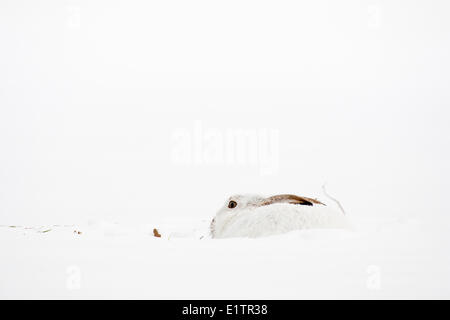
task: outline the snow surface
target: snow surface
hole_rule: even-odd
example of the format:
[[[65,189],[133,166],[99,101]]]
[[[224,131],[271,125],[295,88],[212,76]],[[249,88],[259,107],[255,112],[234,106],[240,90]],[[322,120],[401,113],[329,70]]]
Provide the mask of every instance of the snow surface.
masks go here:
[[[81,0],[59,1],[1,1],[0,11],[0,226],[0,298],[450,298],[450,201],[450,93],[450,2],[417,0],[365,1],[342,0],[292,1],[231,0],[224,2],[200,0],[142,1]],[[355,231],[318,230],[298,231],[268,238],[215,240],[204,237],[209,222],[228,196],[238,193],[277,194],[290,193],[321,199],[323,183],[344,207]],[[152,228],[157,227],[163,238],[153,238]]]
[[[450,298],[449,253],[435,242],[438,226],[432,227],[416,219],[358,220],[356,230],[311,230],[295,231],[282,235],[256,239],[240,238],[218,240],[208,237],[208,220],[196,224],[188,221],[167,222],[157,225],[127,225],[95,220],[79,226],[46,226],[31,228],[4,226],[0,227],[0,242],[7,245],[2,246],[0,269],[0,298],[76,298],[227,299],[249,299],[376,298]],[[154,238],[152,230],[156,226],[162,238]]]

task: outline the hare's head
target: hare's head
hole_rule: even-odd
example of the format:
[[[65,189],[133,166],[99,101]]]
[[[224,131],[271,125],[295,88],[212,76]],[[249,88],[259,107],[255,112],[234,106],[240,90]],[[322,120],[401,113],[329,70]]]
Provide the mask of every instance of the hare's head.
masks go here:
[[[211,223],[211,233],[212,237],[216,237],[216,235],[222,233],[226,228],[229,223],[238,217],[246,214],[250,211],[257,208],[278,203],[283,203],[295,205],[305,205],[307,206],[320,205],[324,204],[315,199],[288,194],[282,194],[269,197],[264,197],[256,195],[237,195],[231,196],[217,213]]]

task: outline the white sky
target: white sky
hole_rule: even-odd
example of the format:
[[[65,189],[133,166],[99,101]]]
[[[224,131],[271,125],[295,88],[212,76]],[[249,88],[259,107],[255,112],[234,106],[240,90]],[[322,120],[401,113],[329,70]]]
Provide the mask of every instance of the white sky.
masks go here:
[[[360,217],[389,216],[417,216],[427,220],[447,217],[449,210],[447,195],[449,189],[450,23],[448,19],[449,4],[445,1],[278,1],[157,1],[16,1],[2,0],[0,4],[0,224],[78,223],[92,217],[125,221],[147,222],[155,219],[180,217],[198,219],[211,217],[231,193],[291,193],[322,198],[321,185],[327,181],[329,192],[339,198],[350,215]],[[275,130],[280,135],[275,149],[278,168],[273,174],[261,175],[260,164],[175,163],[171,157],[174,147],[173,134],[181,129],[194,139],[198,122],[203,126],[201,148],[205,149],[205,134],[244,130]],[[198,152],[192,144],[186,148],[193,153]]]

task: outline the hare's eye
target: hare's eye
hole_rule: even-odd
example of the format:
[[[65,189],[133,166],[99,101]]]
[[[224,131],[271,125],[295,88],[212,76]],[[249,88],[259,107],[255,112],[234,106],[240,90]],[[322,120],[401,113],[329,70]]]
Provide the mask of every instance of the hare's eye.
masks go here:
[[[228,208],[235,208],[237,205],[238,204],[234,201],[230,201],[228,205]]]

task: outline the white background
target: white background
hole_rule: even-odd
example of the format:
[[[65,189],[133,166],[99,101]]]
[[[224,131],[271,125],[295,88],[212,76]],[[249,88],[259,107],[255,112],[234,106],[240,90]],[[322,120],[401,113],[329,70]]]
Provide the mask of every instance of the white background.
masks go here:
[[[185,219],[193,221],[211,218],[229,195],[236,193],[291,193],[322,198],[321,187],[326,181],[329,191],[341,201],[351,218],[416,218],[441,228],[428,236],[433,247],[448,248],[449,181],[450,33],[448,1],[74,1],[1,1],[0,5],[0,225],[78,224],[93,219],[142,224],[155,221]],[[193,133],[197,122],[206,130],[273,129],[279,133],[277,158],[280,164],[273,174],[261,175],[259,164],[175,163],[171,155],[174,147],[173,134],[180,129]]]

